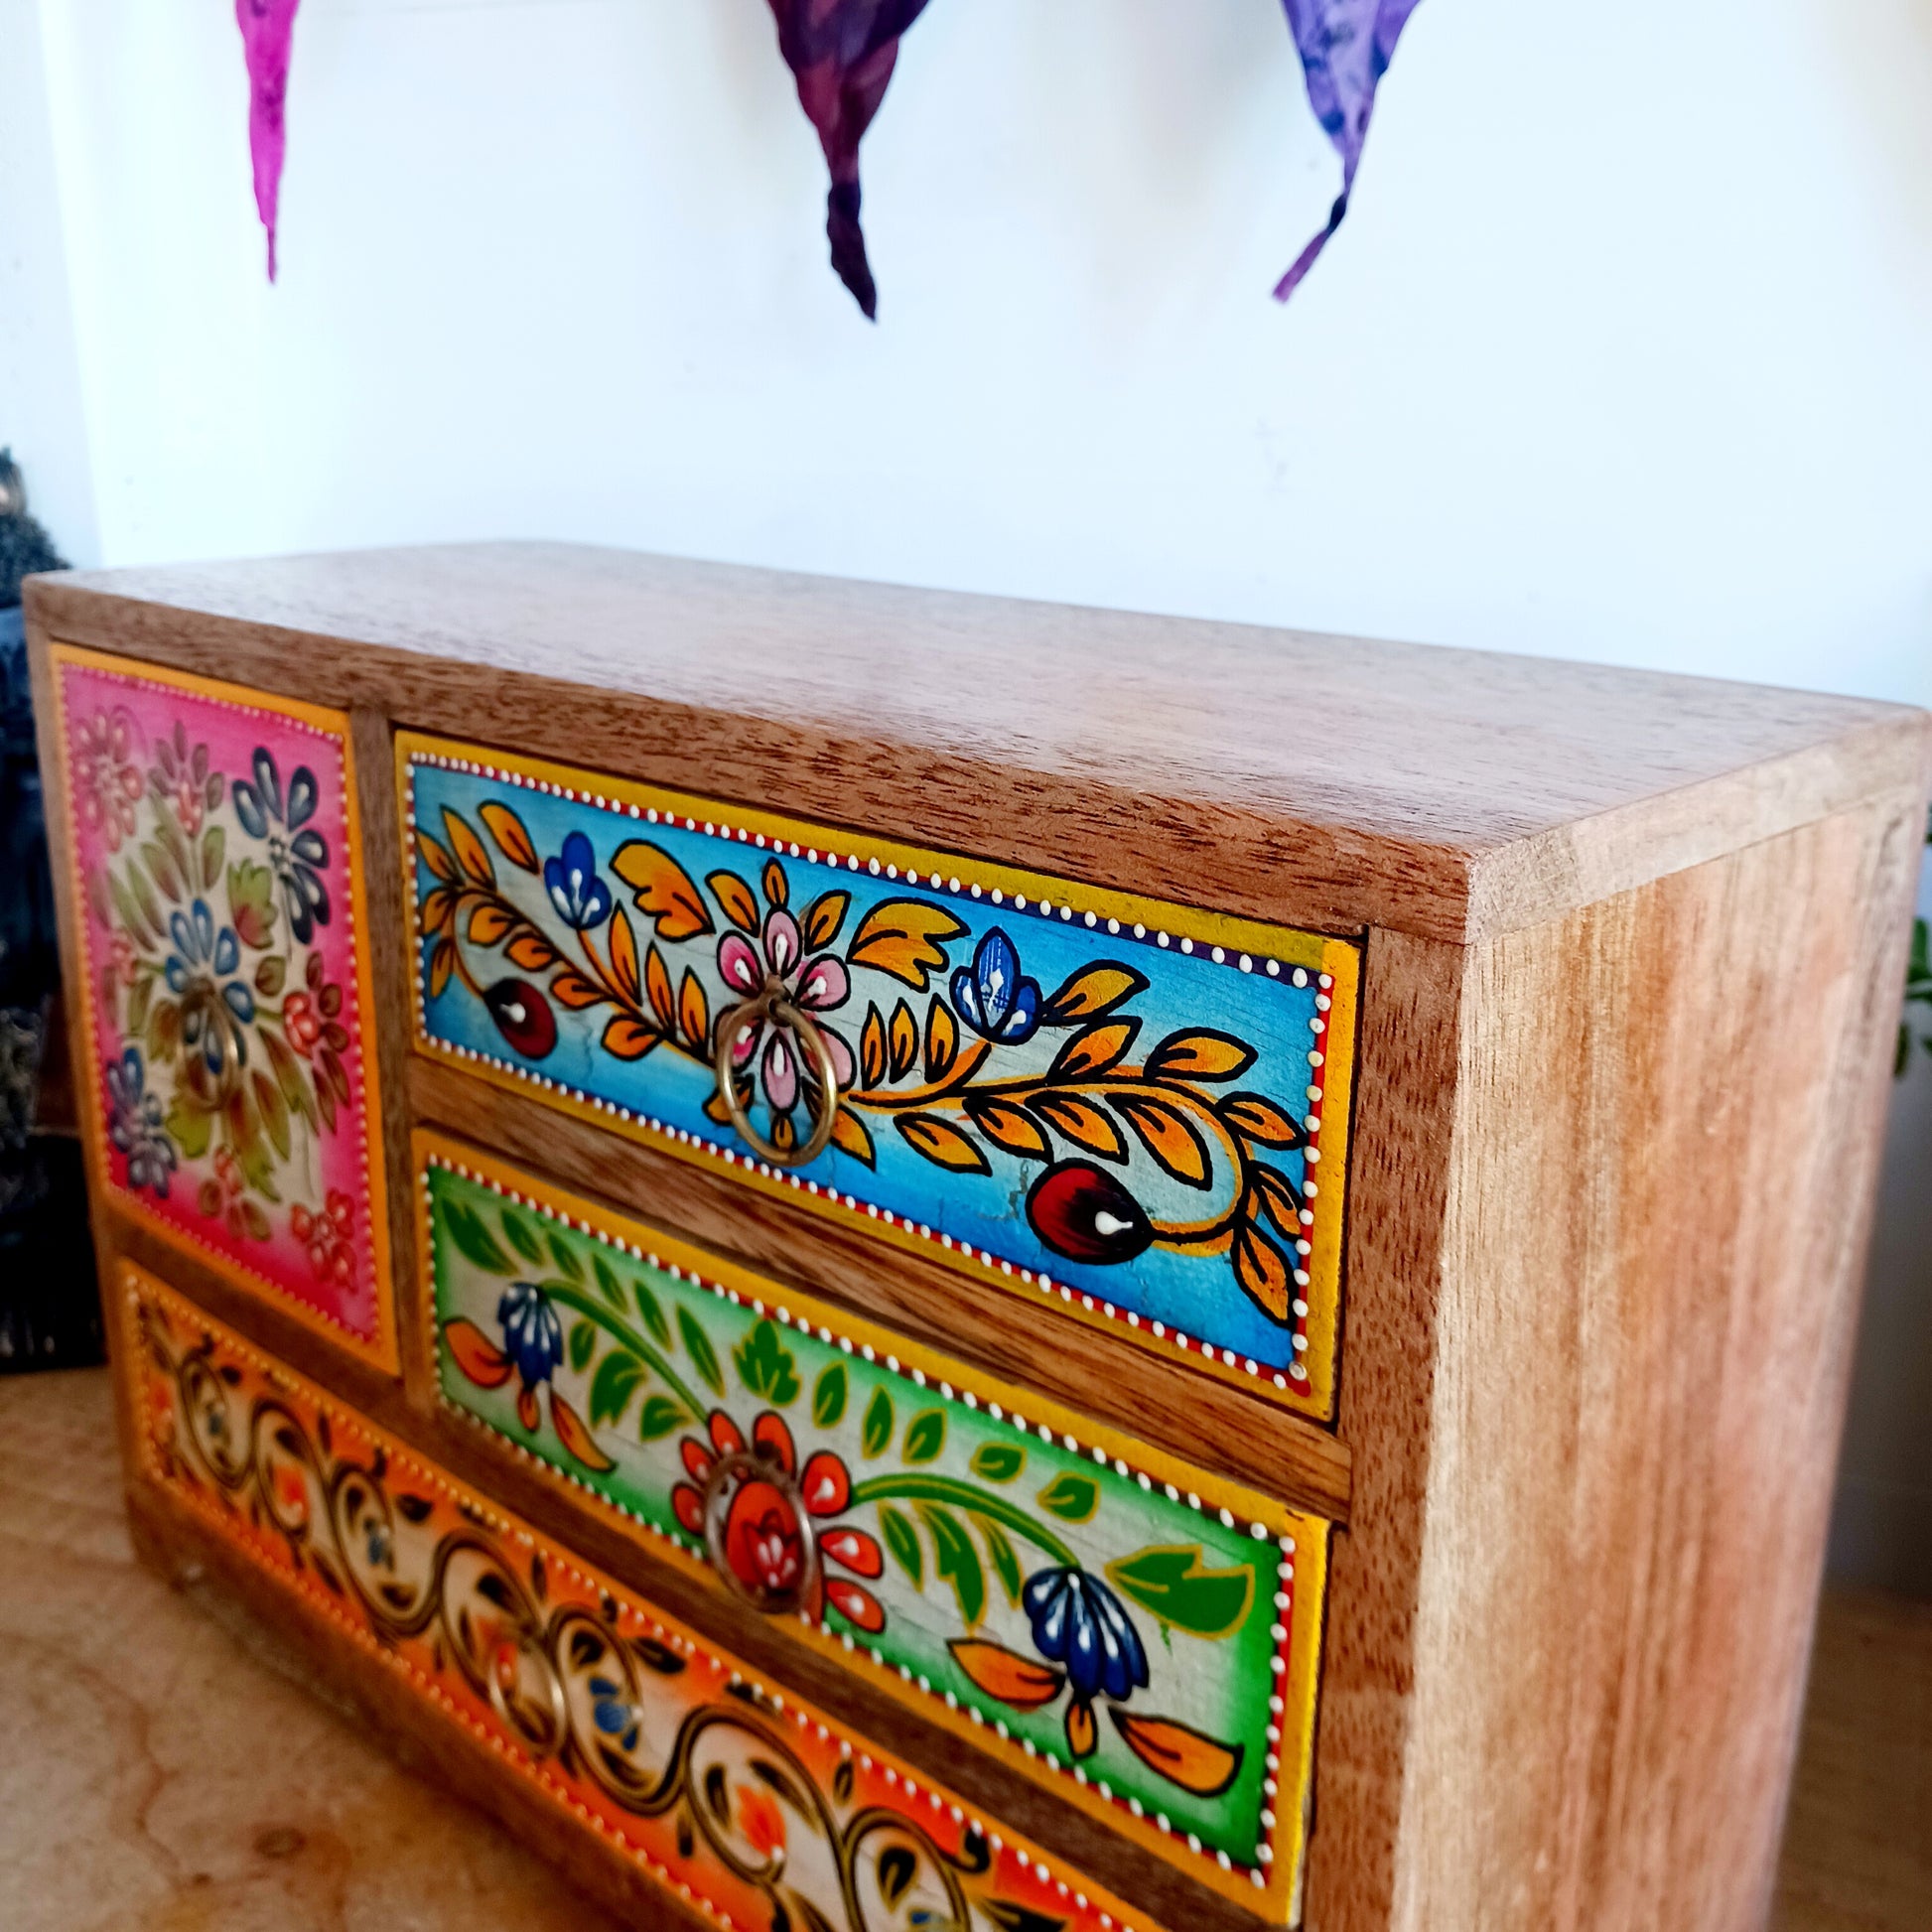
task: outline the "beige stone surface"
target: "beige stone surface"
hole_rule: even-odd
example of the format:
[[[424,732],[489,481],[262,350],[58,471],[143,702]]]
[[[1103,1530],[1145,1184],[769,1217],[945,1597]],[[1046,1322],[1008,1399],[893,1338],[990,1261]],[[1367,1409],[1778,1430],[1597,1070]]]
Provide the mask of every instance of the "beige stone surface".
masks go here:
[[[0,1379],[0,1922],[10,1932],[615,1932],[615,1923],[483,1815],[401,1769],[337,1710],[286,1674],[298,1667],[211,1603],[174,1590],[134,1561],[122,1514],[107,1376],[99,1370]],[[1873,1596],[1828,1595],[1822,1616],[1773,1932],[1924,1932],[1932,1923],[1932,1606]]]
[[[337,1711],[279,1673],[256,1635],[245,1638],[134,1562],[122,1512],[107,1376],[100,1370],[0,1379],[0,1922],[11,1932],[595,1932],[615,1925],[489,1820],[399,1768]]]

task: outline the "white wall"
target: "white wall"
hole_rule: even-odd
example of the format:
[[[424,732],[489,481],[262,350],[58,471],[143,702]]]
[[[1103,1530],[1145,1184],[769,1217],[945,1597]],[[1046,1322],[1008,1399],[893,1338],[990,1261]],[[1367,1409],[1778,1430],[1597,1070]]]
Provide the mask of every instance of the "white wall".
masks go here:
[[[765,0],[307,0],[298,27],[279,288],[265,287],[249,190],[242,64],[228,6],[200,0],[38,0],[92,503],[59,532],[80,558],[122,561],[497,533],[565,535],[836,572],[1684,668],[1932,703],[1932,0],[1423,0],[1387,82],[1350,221],[1287,312],[1267,292],[1328,206],[1336,170],[1304,104],[1279,0],[932,0],[866,148],[867,212],[884,320],[868,328],[824,266],[821,163],[776,55]],[[1923,1229],[1881,1250],[1851,1471],[1884,1493],[1844,1548],[1869,1574],[1890,1572],[1907,1518],[1931,1553],[1932,1270]],[[1932,1108],[1919,1099],[1894,1150],[1893,1195],[1925,1194]],[[35,0],[0,0],[0,34],[31,34]]]

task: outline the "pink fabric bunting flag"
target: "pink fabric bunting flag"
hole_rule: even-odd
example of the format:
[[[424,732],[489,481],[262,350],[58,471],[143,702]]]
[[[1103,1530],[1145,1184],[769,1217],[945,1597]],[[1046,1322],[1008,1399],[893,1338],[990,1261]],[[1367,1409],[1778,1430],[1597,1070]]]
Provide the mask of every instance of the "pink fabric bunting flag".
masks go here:
[[[293,30],[299,0],[236,0],[236,20],[242,37],[250,84],[249,134],[255,199],[260,219],[267,233],[267,276],[272,283],[277,275],[276,242],[279,188],[286,150],[285,105]]]
[[[831,177],[827,226],[832,265],[868,319],[877,319],[877,292],[860,223],[859,144],[881,103],[896,63],[898,40],[922,12],[927,0],[770,0],[782,56],[795,78],[800,103],[818,134]]]
[[[1287,301],[1344,218],[1367,131],[1377,85],[1392,58],[1399,36],[1419,0],[1283,0],[1304,69],[1310,104],[1342,160],[1342,186],[1324,228],[1311,239],[1275,289],[1276,300]]]

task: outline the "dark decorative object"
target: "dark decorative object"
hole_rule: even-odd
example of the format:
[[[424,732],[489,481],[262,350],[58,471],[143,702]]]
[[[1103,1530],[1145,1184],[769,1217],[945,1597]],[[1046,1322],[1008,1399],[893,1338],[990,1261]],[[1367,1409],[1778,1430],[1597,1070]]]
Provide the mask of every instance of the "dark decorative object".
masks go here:
[[[58,1021],[60,965],[20,603],[20,583],[28,573],[65,567],[47,534],[27,510],[25,486],[9,452],[0,449],[0,1373],[38,1366],[69,1366],[101,1360],[102,1339],[79,1150],[65,1092],[66,1043]]]
[[[896,63],[899,39],[920,15],[927,0],[769,0],[778,28],[780,51],[796,81],[800,102],[819,136],[831,177],[827,225],[832,265],[867,317],[877,319],[877,292],[860,223],[859,144],[881,103]]]

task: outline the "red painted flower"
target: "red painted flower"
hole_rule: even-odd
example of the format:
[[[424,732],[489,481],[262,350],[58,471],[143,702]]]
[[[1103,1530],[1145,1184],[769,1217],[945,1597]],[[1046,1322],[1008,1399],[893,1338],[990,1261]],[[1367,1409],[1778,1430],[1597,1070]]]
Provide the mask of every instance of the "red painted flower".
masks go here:
[[[324,1021],[311,997],[305,991],[290,992],[283,1001],[282,1016],[283,1030],[289,1044],[298,1053],[307,1058],[323,1033]]]
[[[109,852],[118,851],[123,840],[135,835],[135,805],[144,790],[142,774],[132,759],[133,719],[124,709],[112,713],[100,712],[78,729],[74,746],[74,778],[85,826],[100,833]]]
[[[850,1505],[851,1481],[843,1461],[828,1449],[814,1452],[799,1471],[790,1430],[776,1412],[764,1411],[753,1426],[753,1453],[769,1466],[770,1474],[741,1481],[729,1504],[724,1533],[724,1559],[738,1581],[758,1594],[781,1594],[795,1587],[804,1569],[803,1529],[798,1510],[815,1520],[835,1518]],[[746,1452],[746,1442],[736,1423],[722,1410],[713,1410],[708,1422],[709,1444],[687,1436],[679,1448],[690,1482],[674,1486],[671,1503],[679,1521],[693,1537],[705,1535],[703,1487],[720,1458]],[[872,1580],[883,1574],[883,1556],[876,1538],[852,1525],[828,1523],[817,1531],[817,1547],[824,1562]],[[820,1576],[820,1595],[857,1628],[876,1634],[885,1627],[885,1611],[870,1591],[844,1578]],[[814,1618],[822,1615],[824,1602],[812,1599],[803,1606]]]
[[[318,1215],[299,1203],[290,1208],[290,1231],[307,1249],[317,1277],[347,1288],[353,1281],[354,1259],[352,1246],[353,1204],[349,1195],[341,1189],[331,1189],[323,1212]]]

